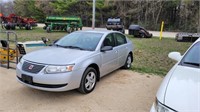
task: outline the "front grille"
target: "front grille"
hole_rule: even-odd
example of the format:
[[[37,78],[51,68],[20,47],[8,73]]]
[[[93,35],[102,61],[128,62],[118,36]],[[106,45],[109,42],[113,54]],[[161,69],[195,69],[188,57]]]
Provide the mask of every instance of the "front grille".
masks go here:
[[[41,71],[45,66],[41,65],[39,65],[27,62],[24,62],[22,66],[22,70],[26,71],[27,72],[33,73],[37,73]]]

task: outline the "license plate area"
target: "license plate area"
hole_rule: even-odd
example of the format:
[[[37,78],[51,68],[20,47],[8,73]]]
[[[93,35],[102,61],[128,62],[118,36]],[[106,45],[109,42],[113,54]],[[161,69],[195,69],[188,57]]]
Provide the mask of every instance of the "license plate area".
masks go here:
[[[33,82],[33,80],[32,76],[27,76],[29,75],[22,74],[22,78],[21,76],[23,82],[30,84],[34,83]]]

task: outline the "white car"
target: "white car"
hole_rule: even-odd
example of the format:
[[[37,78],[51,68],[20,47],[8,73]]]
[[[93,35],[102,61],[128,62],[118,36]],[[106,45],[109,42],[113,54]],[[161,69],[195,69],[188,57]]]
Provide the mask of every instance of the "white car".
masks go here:
[[[194,43],[193,43],[183,56],[178,52],[170,52],[168,56],[172,59],[178,61],[168,73],[164,79],[157,93],[155,101],[151,109],[151,112],[200,112],[200,38]]]

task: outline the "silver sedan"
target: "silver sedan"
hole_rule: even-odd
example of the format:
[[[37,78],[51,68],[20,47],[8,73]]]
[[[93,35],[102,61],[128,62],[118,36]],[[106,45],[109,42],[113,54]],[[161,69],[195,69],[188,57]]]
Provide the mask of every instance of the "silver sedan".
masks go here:
[[[126,69],[130,68],[133,61],[133,45],[131,41],[127,37],[121,33],[116,31],[98,31],[93,30],[89,31],[77,31],[65,36],[56,42],[51,46],[27,54],[21,58],[20,62],[17,66],[16,72],[18,81],[24,85],[33,88],[48,91],[65,91],[74,89],[78,89],[82,93],[89,93],[94,90],[97,81],[99,81],[101,77],[117,69],[122,67]]]

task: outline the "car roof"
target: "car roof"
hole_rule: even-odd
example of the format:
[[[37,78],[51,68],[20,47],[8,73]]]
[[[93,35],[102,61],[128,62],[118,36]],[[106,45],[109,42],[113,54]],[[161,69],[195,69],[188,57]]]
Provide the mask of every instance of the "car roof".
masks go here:
[[[130,24],[129,29],[136,29],[138,30],[143,27],[140,26],[138,25],[133,25],[135,24],[131,25]]]
[[[108,18],[107,22],[108,21],[119,22],[122,20],[119,18]]]
[[[76,31],[79,32],[85,32],[98,33],[106,34],[118,32],[119,33],[118,31],[106,30],[84,30],[80,31]]]

